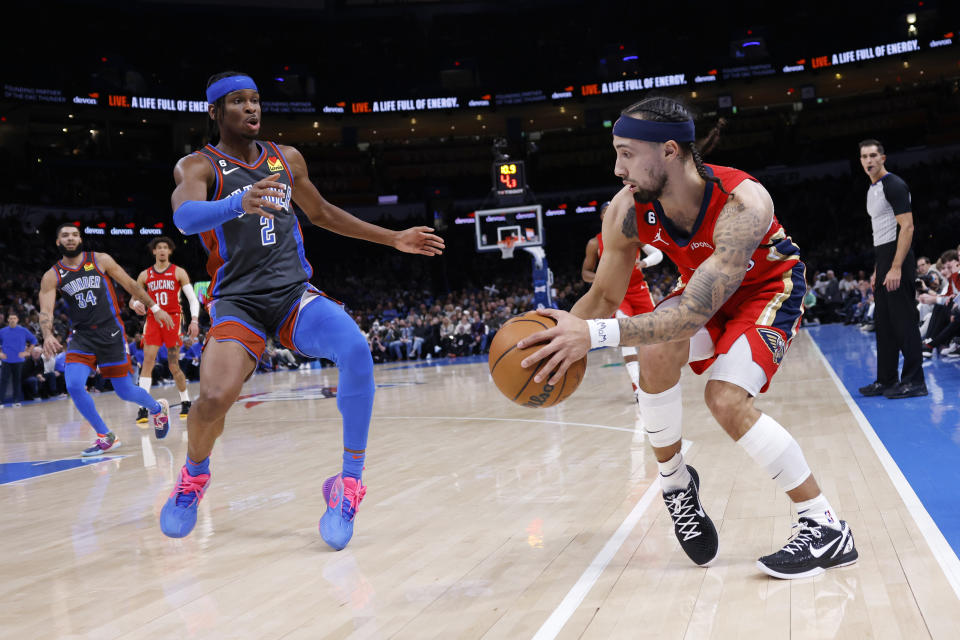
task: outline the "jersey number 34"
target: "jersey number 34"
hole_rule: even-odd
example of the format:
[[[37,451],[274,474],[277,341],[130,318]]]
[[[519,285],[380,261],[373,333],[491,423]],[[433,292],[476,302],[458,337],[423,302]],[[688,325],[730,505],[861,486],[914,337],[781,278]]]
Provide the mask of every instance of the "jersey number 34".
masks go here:
[[[90,290],[85,293],[79,293],[75,294],[75,297],[78,307],[82,309],[88,306],[95,306],[97,303],[97,299],[94,291]]]

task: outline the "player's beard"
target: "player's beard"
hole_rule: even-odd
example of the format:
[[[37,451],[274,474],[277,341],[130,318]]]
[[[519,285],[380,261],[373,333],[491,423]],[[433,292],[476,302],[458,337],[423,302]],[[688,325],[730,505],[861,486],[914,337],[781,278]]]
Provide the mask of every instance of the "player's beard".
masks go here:
[[[656,186],[651,189],[644,189],[637,185],[633,194],[636,203],[649,203],[660,199],[665,189],[667,182],[667,175],[664,171],[659,177],[655,178],[651,175],[650,176]]]
[[[76,245],[76,247],[72,250],[67,249],[64,245],[60,244],[57,245],[60,252],[63,257],[68,258],[73,258],[79,255],[83,252],[82,241]]]

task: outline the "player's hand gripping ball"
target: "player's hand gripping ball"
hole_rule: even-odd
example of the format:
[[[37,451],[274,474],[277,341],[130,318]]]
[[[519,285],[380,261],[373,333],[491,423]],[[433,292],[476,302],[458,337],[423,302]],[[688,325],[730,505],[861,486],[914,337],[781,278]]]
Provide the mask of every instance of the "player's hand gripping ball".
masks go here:
[[[489,353],[489,367],[494,383],[507,398],[521,405],[534,408],[543,408],[556,405],[570,395],[582,381],[586,366],[586,356],[569,367],[560,383],[552,386],[546,379],[541,383],[534,382],[533,378],[549,359],[542,360],[534,367],[525,370],[520,364],[522,360],[539,349],[541,345],[533,345],[522,350],[516,347],[518,341],[537,332],[557,326],[553,318],[531,311],[510,319],[500,328],[491,342]]]

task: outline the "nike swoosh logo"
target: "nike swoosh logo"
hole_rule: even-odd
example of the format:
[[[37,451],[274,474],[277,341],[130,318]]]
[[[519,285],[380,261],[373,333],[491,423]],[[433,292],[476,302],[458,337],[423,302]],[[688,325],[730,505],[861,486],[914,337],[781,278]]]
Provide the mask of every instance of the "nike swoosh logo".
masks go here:
[[[226,175],[231,173],[239,169],[239,167],[235,167],[229,170],[222,170],[223,175]]]
[[[825,554],[832,546],[840,540],[844,536],[839,536],[819,550],[815,549],[812,544],[810,547],[810,552],[815,558],[819,558]]]
[[[112,333],[111,336],[112,337],[113,337],[117,336],[120,332],[119,330],[117,331]]]

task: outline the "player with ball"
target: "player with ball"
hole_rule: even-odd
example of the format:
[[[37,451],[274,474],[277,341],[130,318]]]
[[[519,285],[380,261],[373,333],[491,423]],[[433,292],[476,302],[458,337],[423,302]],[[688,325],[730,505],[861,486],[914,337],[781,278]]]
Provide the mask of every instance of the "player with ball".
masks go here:
[[[639,406],[647,436],[657,457],[663,494],[681,547],[697,565],[708,565],[718,553],[718,533],[699,500],[699,475],[684,462],[681,450],[681,369],[687,362],[696,373],[711,372],[704,394],[707,407],[726,432],[773,478],[792,500],[800,519],[784,548],[758,560],[758,568],[778,578],[802,578],[855,562],[858,556],[849,526],[838,517],[812,475],[797,441],[775,420],[754,407],[754,398],[768,388],[800,323],[806,272],[797,247],[774,216],[772,198],[754,177],[736,169],[704,164],[696,145],[693,119],[684,105],[668,98],[652,97],[626,108],[614,126],[615,172],[625,185],[613,200],[603,222],[603,251],[592,287],[568,313],[549,309],[538,312],[558,323],[519,341],[518,350],[545,343],[522,361],[536,383],[560,384],[571,365],[581,360],[592,346],[637,346],[640,366]],[[609,319],[624,296],[640,244],[656,246],[680,268],[681,285],[650,313],[622,319]]]

